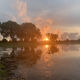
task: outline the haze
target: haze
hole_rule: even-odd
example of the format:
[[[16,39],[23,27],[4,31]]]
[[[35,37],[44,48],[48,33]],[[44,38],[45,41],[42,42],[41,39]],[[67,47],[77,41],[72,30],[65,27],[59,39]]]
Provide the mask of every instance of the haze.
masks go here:
[[[53,32],[59,34],[64,34],[64,32],[75,34],[76,33],[77,33],[79,38],[80,33],[79,28],[80,30],[80,0],[0,0],[0,22],[4,22],[10,20],[15,21],[19,23],[26,22],[31,22],[33,23],[42,30],[43,34],[43,35],[48,32]]]

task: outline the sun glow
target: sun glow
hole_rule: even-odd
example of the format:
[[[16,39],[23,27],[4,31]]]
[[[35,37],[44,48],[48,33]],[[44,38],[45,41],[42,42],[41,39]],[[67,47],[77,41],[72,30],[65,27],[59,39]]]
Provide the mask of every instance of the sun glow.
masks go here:
[[[44,38],[44,41],[49,41],[49,39],[48,38]]]
[[[46,48],[49,48],[49,45],[45,45]]]

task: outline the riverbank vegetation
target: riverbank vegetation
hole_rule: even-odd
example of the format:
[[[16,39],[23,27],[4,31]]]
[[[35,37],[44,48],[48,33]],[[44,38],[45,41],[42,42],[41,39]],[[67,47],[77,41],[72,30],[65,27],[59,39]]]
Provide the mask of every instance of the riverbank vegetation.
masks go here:
[[[46,33],[45,36],[46,34],[46,39],[45,37],[43,41],[42,39],[42,35],[43,36],[39,28],[38,28],[32,23],[25,23],[19,24],[16,22],[10,21],[8,21],[6,22],[1,23],[0,21],[0,33],[2,37],[0,40],[0,44],[2,47],[2,45],[6,46],[10,45],[14,46],[14,45],[18,46],[16,45],[20,46],[19,45],[21,46],[22,45],[26,46],[24,45],[31,45],[46,44],[46,43],[49,44],[57,43],[61,44],[65,44],[70,43],[68,44],[73,43],[80,43],[80,39],[76,40],[68,40],[70,39],[63,40],[59,40],[59,38],[58,34],[50,33]]]

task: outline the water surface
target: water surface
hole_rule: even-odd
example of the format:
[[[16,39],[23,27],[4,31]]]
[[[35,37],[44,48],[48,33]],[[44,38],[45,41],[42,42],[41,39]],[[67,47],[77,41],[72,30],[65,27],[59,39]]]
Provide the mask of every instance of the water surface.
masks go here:
[[[14,74],[15,75],[12,75],[17,77],[21,75],[23,77],[27,80],[80,80],[80,45],[43,45],[45,46],[41,46],[25,47],[21,47],[15,48],[17,47],[11,48],[5,48],[1,47],[0,50],[0,57],[4,57],[6,55],[10,56],[12,60],[13,59],[17,60],[16,64],[17,66],[15,69],[11,70]]]

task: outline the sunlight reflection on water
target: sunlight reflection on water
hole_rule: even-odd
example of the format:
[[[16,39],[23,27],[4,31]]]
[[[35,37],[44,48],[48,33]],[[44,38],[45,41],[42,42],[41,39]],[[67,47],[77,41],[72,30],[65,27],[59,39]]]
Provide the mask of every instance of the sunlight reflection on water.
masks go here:
[[[27,79],[30,80],[80,80],[80,74],[79,76],[80,72],[80,45],[45,45],[43,46],[36,47],[32,47],[16,48],[7,48],[9,49],[0,48],[1,55],[4,56],[3,54],[6,53],[11,56],[12,60],[14,56],[14,59],[17,59],[17,63],[19,63],[15,65],[17,65],[17,68],[11,71],[15,73],[14,77],[15,76],[19,76],[21,73],[23,77],[27,80]]]
[[[46,48],[49,48],[49,45],[45,45]]]

